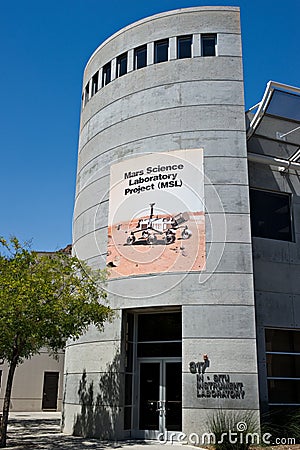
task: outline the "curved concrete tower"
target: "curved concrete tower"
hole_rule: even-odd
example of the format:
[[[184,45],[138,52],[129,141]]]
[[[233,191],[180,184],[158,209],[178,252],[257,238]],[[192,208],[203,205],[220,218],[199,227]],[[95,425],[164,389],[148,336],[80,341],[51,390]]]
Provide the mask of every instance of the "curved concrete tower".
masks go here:
[[[77,256],[97,268],[107,267],[109,271],[108,292],[109,303],[116,311],[116,318],[99,333],[93,328],[78,341],[69,343],[66,350],[64,417],[64,432],[110,438],[160,438],[207,431],[206,419],[220,408],[231,411],[258,410],[258,398],[252,256],[249,216],[249,203],[239,8],[232,7],[197,7],[167,12],[146,18],[119,31],[104,42],[91,56],[84,73],[74,224],[73,247]]]

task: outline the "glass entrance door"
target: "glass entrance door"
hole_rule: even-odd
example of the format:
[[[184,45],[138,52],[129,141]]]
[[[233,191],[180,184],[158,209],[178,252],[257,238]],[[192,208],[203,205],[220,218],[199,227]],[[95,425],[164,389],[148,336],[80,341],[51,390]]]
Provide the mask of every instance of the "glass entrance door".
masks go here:
[[[153,439],[157,438],[159,433],[163,433],[165,437],[171,432],[181,431],[182,427],[182,369],[180,359],[139,359],[139,384],[138,433],[139,437]]]
[[[140,362],[140,370],[139,385],[140,389],[139,396],[139,430],[160,430],[159,404],[161,396],[161,387],[160,383],[161,375],[161,362]]]

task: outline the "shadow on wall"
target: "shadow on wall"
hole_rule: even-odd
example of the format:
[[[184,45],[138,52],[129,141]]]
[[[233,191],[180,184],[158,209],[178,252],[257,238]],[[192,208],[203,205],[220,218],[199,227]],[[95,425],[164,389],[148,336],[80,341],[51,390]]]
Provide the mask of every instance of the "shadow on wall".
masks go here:
[[[108,365],[106,372],[100,375],[98,386],[95,386],[93,381],[88,383],[86,371],[83,372],[79,385],[78,394],[81,407],[81,413],[77,415],[74,423],[73,436],[94,437],[111,440],[115,438],[116,425],[119,421],[120,409],[120,355],[117,353],[112,363]]]
[[[60,430],[63,434],[63,432],[65,425],[65,410],[66,392],[66,386],[67,382],[68,372],[66,372],[66,374],[64,376],[64,382],[63,393],[62,404],[61,419],[60,426]]]

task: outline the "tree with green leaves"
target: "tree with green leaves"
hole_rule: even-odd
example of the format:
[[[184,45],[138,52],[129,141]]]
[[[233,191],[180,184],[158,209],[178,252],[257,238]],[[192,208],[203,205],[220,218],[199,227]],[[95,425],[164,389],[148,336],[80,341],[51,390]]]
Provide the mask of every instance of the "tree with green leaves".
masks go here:
[[[54,253],[42,254],[32,251],[27,244],[22,244],[15,236],[7,240],[0,238],[0,245],[3,249],[0,253],[0,359],[8,363],[8,372],[3,409],[2,421],[0,431],[0,447],[6,447],[7,428],[11,394],[14,376],[17,366],[40,351],[42,347],[46,347],[55,355],[59,350],[64,348],[66,341],[71,338],[76,340],[85,332],[90,324],[94,324],[101,330],[105,321],[110,320],[114,314],[106,304],[106,294],[103,288],[106,276],[105,271],[93,271],[83,261],[59,251]]]

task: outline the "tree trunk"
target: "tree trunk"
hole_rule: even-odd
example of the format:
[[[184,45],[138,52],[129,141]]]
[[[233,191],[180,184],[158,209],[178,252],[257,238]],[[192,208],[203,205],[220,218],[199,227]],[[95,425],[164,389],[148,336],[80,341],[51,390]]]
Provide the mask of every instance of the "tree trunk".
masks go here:
[[[10,364],[7,378],[5,396],[3,406],[3,412],[1,425],[0,432],[0,448],[2,448],[6,447],[7,430],[9,413],[11,394],[13,382],[14,375],[18,360],[18,359],[17,355],[14,355]]]

